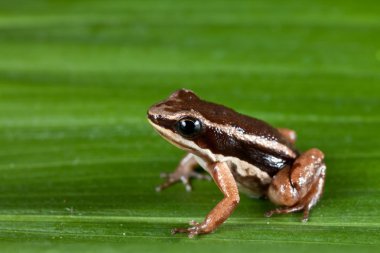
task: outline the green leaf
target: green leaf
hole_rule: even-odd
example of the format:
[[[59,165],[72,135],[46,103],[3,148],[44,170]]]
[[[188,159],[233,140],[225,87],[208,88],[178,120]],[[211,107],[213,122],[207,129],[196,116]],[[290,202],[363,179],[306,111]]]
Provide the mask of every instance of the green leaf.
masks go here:
[[[0,247],[2,252],[118,252],[122,251],[171,252],[277,252],[281,251],[304,252],[332,251],[355,252],[377,251],[380,245],[380,113],[380,5],[375,1],[258,1],[37,1],[0,1]],[[201,221],[207,213],[223,197],[213,182],[194,182],[194,191],[188,194],[181,184],[159,193],[153,190],[161,181],[159,172],[172,172],[183,153],[159,137],[146,121],[146,110],[152,104],[168,96],[172,91],[183,87],[191,89],[205,99],[226,105],[246,114],[260,118],[274,125],[295,129],[298,134],[298,149],[303,150],[316,146],[326,153],[327,179],[324,197],[311,212],[310,221],[305,224],[300,222],[300,213],[264,218],[264,212],[274,207],[269,201],[251,199],[242,194],[240,205],[230,219],[213,234],[190,239],[183,235],[170,235],[171,228],[186,225],[189,220]]]

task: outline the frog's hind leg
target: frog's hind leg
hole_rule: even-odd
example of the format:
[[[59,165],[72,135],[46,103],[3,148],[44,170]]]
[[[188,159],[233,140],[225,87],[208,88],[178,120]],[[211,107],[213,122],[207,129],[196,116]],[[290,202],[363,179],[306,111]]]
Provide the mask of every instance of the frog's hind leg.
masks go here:
[[[274,214],[289,213],[303,210],[303,221],[307,221],[311,209],[317,202],[320,198],[322,194],[324,186],[326,167],[323,160],[325,155],[318,149],[310,149],[301,155],[294,163],[292,167],[283,168],[274,178],[268,190],[268,196],[272,202],[278,205],[285,206],[285,207],[273,210],[266,213],[266,216],[270,217]]]
[[[290,129],[284,128],[277,128],[277,129],[284,138],[288,140],[291,144],[295,144],[297,136],[295,131]]]
[[[161,173],[161,178],[165,178],[165,182],[160,185],[156,187],[156,191],[161,191],[167,188],[180,181],[184,184],[187,191],[191,191],[192,187],[190,181],[191,178],[210,180],[212,179],[209,175],[200,173],[194,171],[197,166],[198,168],[198,163],[196,160],[194,155],[188,152],[182,159],[174,172],[170,173]]]

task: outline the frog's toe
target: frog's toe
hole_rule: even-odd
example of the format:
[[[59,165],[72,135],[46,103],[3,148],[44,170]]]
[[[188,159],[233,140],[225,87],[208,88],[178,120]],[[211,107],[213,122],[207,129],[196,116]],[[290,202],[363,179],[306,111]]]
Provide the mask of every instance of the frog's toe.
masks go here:
[[[179,233],[184,233],[188,234],[188,238],[192,238],[197,235],[205,233],[209,233],[204,229],[204,225],[193,220],[188,223],[192,226],[191,227],[185,228],[173,228],[171,232],[173,235]]]
[[[182,182],[185,186],[186,191],[188,192],[192,191],[191,179],[195,179],[211,181],[212,179],[209,175],[200,173],[194,171],[189,174],[190,175],[185,175],[181,176],[181,180]]]
[[[156,186],[155,190],[157,191],[155,192],[159,192],[169,187],[171,184],[169,184],[165,182],[166,183],[164,183],[160,185]]]
[[[171,230],[171,234],[173,235],[179,233],[186,233],[188,232],[188,228],[174,228]]]
[[[305,208],[304,207],[303,205],[295,205],[297,206],[289,207],[279,208],[272,210],[266,212],[265,215],[266,217],[270,217],[274,215],[275,214],[283,214],[296,212],[301,210]]]
[[[303,213],[303,217],[301,221],[305,223],[309,220],[309,217],[310,209],[308,206],[304,208]]]
[[[175,175],[169,174],[161,173],[161,177],[166,179],[163,183],[159,185],[155,188],[157,192],[159,192],[181,181],[185,186],[186,191],[191,191],[192,189],[189,178],[185,176],[177,177]]]
[[[186,191],[188,192],[192,191],[192,185],[190,183],[190,178],[187,176],[181,176],[181,179],[180,179],[185,187]]]
[[[190,226],[199,226],[200,224],[200,223],[193,220],[192,219],[189,223]]]
[[[190,238],[194,238],[193,237],[199,234],[197,230],[197,226],[192,226],[194,227],[184,228],[175,228],[171,230],[171,234],[173,235],[179,233],[184,233],[188,234],[189,239]]]
[[[160,174],[160,178],[161,178],[165,179],[169,177],[170,173],[162,172]]]
[[[162,173],[161,172],[160,177],[165,179],[164,183],[156,187],[156,191],[158,192],[163,190],[181,181],[185,188],[188,192],[192,191],[191,179],[195,179],[211,181],[212,178],[209,175],[193,171],[192,171],[188,173],[178,173],[178,171],[171,173]]]
[[[162,172],[161,174],[160,172],[160,177],[164,179],[164,182],[155,188],[157,192],[159,192],[171,186],[181,180],[179,176],[175,173],[170,173]]]
[[[171,186],[179,181],[179,180],[175,178],[169,174],[165,176],[163,176],[164,174],[165,173],[161,173],[161,177],[164,177],[167,179],[163,183],[159,185],[155,188],[157,192],[159,192]]]
[[[301,203],[291,207],[278,208],[267,212],[265,214],[266,217],[270,217],[274,214],[283,214],[296,212],[301,211],[303,211],[303,215],[301,221],[305,223],[306,222],[307,222],[309,218],[309,214],[311,209],[311,207],[309,204],[305,204]]]

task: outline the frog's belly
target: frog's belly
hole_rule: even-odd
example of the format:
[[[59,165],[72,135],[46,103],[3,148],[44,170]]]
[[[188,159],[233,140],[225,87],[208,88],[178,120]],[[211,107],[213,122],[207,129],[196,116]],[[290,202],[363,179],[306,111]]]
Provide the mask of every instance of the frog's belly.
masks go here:
[[[256,198],[261,197],[265,195],[270,183],[272,179],[269,174],[261,170],[255,166],[248,163],[238,159],[234,158],[227,161],[234,177],[239,186],[239,190],[247,194],[248,196]]]

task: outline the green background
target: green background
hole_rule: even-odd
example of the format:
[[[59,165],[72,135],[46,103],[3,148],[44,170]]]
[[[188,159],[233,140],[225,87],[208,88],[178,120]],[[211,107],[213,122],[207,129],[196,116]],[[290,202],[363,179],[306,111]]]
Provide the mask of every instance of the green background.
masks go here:
[[[380,4],[376,1],[155,1],[0,1],[0,246],[2,252],[113,252],[129,250],[152,252],[188,252],[217,250],[221,252],[276,252],[290,250],[294,252],[334,251],[376,251],[380,245],[380,113]],[[170,235],[170,228],[185,225],[191,219],[201,220],[222,197],[215,184],[202,181],[194,182],[194,191],[188,194],[180,184],[159,194],[153,190],[161,181],[159,172],[173,170],[183,153],[160,138],[148,124],[145,117],[147,108],[179,88],[189,88],[205,99],[226,105],[239,111],[265,120],[276,126],[294,128],[299,135],[297,146],[302,150],[317,146],[326,153],[327,179],[324,197],[312,211],[308,224],[300,223],[300,213],[266,218],[262,214],[274,206],[268,201],[250,199],[242,194],[239,207],[228,221],[213,234],[189,240],[185,235]]]

